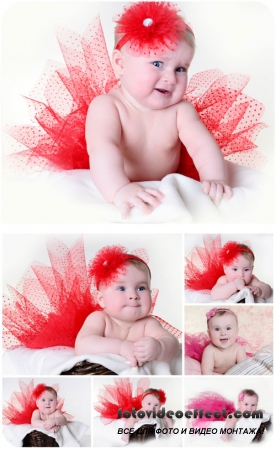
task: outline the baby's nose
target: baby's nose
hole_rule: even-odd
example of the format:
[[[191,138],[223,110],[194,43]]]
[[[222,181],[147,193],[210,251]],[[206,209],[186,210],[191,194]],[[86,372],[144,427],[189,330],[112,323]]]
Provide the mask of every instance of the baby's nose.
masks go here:
[[[168,69],[164,75],[164,81],[166,81],[168,83],[173,85],[176,84],[176,76],[174,71],[169,71]]]
[[[129,293],[129,299],[139,299],[139,295],[137,291],[133,291]]]

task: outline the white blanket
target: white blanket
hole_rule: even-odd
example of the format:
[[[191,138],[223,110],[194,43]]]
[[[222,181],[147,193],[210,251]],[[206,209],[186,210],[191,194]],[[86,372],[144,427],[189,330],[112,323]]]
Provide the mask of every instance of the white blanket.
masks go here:
[[[105,201],[94,185],[89,170],[77,170],[61,172],[44,172],[22,179],[14,179],[8,178],[3,185],[3,196],[4,200],[3,217],[6,222],[25,222],[46,223],[50,222],[73,223],[120,222],[130,223],[219,222],[267,222],[272,221],[272,206],[270,189],[266,181],[266,177],[260,172],[228,162],[227,167],[229,178],[229,182],[233,189],[233,197],[229,200],[223,200],[218,207],[213,204],[208,195],[204,194],[201,183],[187,177],[177,174],[168,175],[160,181],[142,182],[142,186],[160,189],[165,195],[164,201],[149,215],[145,215],[136,208],[132,208],[128,218],[123,222],[120,211],[113,205]]]
[[[60,447],[78,447],[80,446],[79,442],[85,434],[89,427],[85,424],[81,422],[75,421],[63,426],[59,428],[61,429],[56,433],[38,428],[34,428],[33,426],[28,424],[18,425],[10,424],[5,427],[3,431],[5,437],[8,442],[15,446],[22,447],[24,437],[32,431],[37,430],[54,438]]]
[[[185,303],[199,303],[220,304],[231,304],[238,303],[239,301],[244,299],[246,303],[270,303],[274,300],[272,296],[266,300],[259,297],[253,295],[248,288],[244,288],[227,299],[223,300],[212,300],[209,294],[204,294],[199,291],[195,291],[185,290]]]
[[[87,354],[76,356],[73,348],[69,347],[53,347],[35,350],[21,346],[13,350],[6,350],[3,355],[3,375],[29,375],[33,376],[42,375],[58,375],[63,371],[69,370],[78,362],[85,360],[102,365],[120,375],[182,375],[182,353],[180,350],[177,357],[171,363],[156,361],[152,361],[143,365],[142,367],[130,367],[128,362],[121,356],[113,354],[107,354],[95,355]]]

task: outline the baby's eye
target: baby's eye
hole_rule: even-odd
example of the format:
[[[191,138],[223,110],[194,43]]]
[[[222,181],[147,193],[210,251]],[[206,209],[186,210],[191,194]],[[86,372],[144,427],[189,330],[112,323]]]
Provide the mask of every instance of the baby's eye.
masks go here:
[[[181,72],[179,73],[187,72],[187,69],[184,67],[178,67],[176,70],[176,72]]]
[[[227,327],[227,330],[231,330],[231,327]]]
[[[215,331],[219,331],[219,328],[217,327],[216,326]]]
[[[125,291],[125,287],[121,286],[120,286],[116,289],[119,291]]]
[[[163,63],[160,61],[154,61],[152,64],[156,67],[160,68],[163,67]]]
[[[237,271],[237,269],[235,268],[231,269],[234,271]]]
[[[143,286],[139,286],[137,290],[140,291],[144,291],[146,288]]]
[[[246,267],[245,271],[249,271],[251,269],[247,268]]]

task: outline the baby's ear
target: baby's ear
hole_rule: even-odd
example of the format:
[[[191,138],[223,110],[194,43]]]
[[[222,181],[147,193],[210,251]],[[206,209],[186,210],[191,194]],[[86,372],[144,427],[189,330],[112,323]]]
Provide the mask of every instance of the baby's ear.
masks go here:
[[[98,289],[96,292],[96,298],[99,305],[103,308],[105,307],[105,305],[102,292],[101,293]]]
[[[117,49],[115,49],[112,53],[112,65],[115,72],[118,76],[121,76],[123,73],[123,55],[121,51]]]

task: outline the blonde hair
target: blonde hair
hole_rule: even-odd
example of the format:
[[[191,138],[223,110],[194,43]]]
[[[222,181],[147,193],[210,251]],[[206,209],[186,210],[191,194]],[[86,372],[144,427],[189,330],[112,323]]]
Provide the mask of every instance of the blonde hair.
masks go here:
[[[241,255],[246,259],[250,261],[254,262],[255,258],[253,254],[247,251],[241,251]],[[250,247],[245,244],[240,244],[240,248],[244,248],[244,249],[252,251]]]
[[[126,259],[126,264],[130,264],[137,268],[139,270],[145,273],[148,276],[149,284],[151,279],[151,274],[149,269],[147,265],[141,261],[135,259],[131,259],[131,258],[127,260]]]

